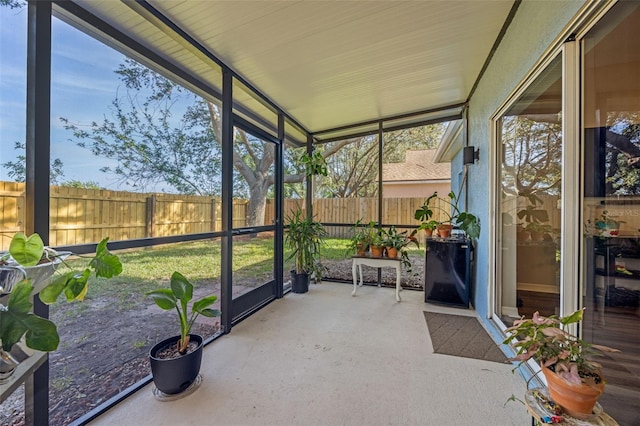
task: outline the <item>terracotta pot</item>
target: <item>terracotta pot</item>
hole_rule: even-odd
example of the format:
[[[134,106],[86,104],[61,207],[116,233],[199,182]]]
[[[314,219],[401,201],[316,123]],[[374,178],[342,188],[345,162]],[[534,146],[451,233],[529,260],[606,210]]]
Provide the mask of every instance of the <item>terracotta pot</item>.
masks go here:
[[[548,368],[542,366],[542,371],[546,378],[550,396],[553,401],[562,407],[571,416],[580,419],[586,419],[592,415],[593,408],[597,400],[604,390],[605,384],[603,379],[597,385],[592,379],[588,382],[584,382],[580,385],[571,384],[567,382]]]
[[[397,258],[398,254],[398,249],[397,249],[393,247],[388,247],[386,248],[387,252],[387,256],[391,259],[393,259]]]
[[[383,249],[383,247],[381,246],[371,246],[370,248],[372,257],[382,257]]]
[[[358,243],[357,246],[356,250],[357,252],[357,256],[364,256],[366,253],[366,245],[362,243]]]
[[[431,229],[426,228],[425,230],[424,230],[427,237],[431,237],[433,234],[433,230]]]
[[[441,238],[449,238],[451,234],[452,228],[453,230],[453,225],[449,224],[439,224],[437,228],[438,233]]]

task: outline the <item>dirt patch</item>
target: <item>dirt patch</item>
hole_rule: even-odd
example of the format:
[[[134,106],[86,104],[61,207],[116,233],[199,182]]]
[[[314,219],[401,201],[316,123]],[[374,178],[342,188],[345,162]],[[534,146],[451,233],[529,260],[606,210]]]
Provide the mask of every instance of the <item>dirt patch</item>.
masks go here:
[[[108,295],[97,298],[88,298],[82,303],[64,303],[51,308],[51,318],[58,326],[61,342],[58,350],[50,354],[50,395],[49,422],[53,425],[66,425],[150,374],[148,352],[153,345],[160,341],[177,334],[179,330],[176,315],[160,310],[147,296],[131,294],[127,298],[127,304],[123,303],[121,297]],[[22,387],[1,404],[0,424],[13,426],[24,425],[24,388]],[[219,318],[211,319],[200,317],[204,320],[194,325],[191,332],[209,337],[219,331]],[[195,292],[211,294],[211,287]]]

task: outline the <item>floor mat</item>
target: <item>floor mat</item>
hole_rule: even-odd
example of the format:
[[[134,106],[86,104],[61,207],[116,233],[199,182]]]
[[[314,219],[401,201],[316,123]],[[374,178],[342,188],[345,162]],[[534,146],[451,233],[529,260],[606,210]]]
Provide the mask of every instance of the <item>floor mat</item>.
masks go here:
[[[508,363],[507,359],[497,345],[490,337],[475,317],[453,315],[428,312],[423,312],[431,338],[435,353],[478,359],[502,363]]]

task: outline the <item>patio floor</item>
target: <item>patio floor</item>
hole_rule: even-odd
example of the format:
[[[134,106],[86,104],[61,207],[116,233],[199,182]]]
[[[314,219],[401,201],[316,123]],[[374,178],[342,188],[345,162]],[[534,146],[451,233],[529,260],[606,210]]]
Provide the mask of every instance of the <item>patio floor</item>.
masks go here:
[[[204,382],[193,394],[173,402],[159,402],[152,394],[152,384],[146,387],[93,422],[92,425],[279,425],[529,425],[530,420],[523,405],[517,402],[505,403],[512,394],[521,396],[525,389],[524,381],[512,371],[512,365],[432,353],[432,345],[423,314],[425,310],[463,315],[475,315],[475,311],[445,308],[423,303],[423,292],[403,290],[401,304],[395,301],[394,289],[364,286],[355,297],[351,297],[352,286],[324,281],[311,287],[307,294],[290,294],[272,303],[233,328],[232,332],[205,348],[201,372]]]

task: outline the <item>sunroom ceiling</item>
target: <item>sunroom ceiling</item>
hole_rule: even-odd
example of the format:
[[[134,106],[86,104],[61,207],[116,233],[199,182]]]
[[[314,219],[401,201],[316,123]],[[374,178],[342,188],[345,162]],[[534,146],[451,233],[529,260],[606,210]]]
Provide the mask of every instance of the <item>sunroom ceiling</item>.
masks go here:
[[[458,106],[466,101],[513,4],[508,1],[199,1],[148,0],[147,5],[154,8],[265,95],[310,132],[329,137],[339,133],[321,132],[339,127],[449,106]],[[79,5],[113,26],[124,31],[148,48],[185,69],[201,74],[205,68],[210,67],[209,75],[201,77],[212,86],[219,85],[219,67],[202,55],[187,48],[183,38],[138,2],[126,2],[75,0]],[[434,113],[436,118],[447,115],[447,110]]]

